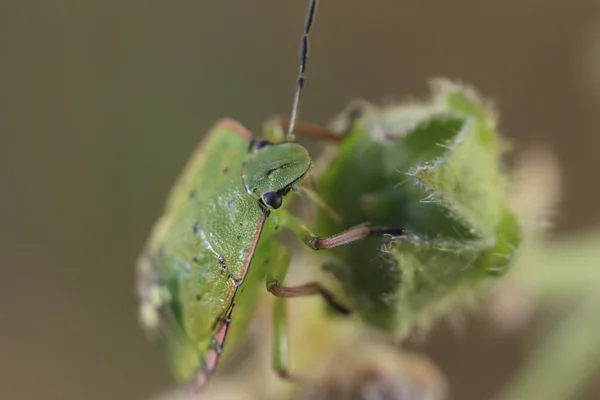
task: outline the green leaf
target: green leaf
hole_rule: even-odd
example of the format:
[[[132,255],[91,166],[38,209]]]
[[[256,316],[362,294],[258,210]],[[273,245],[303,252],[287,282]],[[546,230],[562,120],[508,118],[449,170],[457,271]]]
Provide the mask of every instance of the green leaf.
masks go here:
[[[596,228],[586,232],[581,232],[549,241],[541,241],[527,247],[516,268],[511,275],[515,283],[529,294],[534,296],[537,305],[551,311],[555,320],[555,324],[545,324],[539,342],[529,352],[524,364],[517,372],[515,376],[497,396],[496,400],[523,398],[557,400],[580,397],[600,368],[600,295],[597,288],[600,281],[600,269],[597,262],[600,257],[600,230]]]
[[[439,80],[434,83],[434,96],[430,102],[395,106],[381,109],[371,106],[366,107],[333,157],[317,180],[317,187],[324,200],[342,216],[344,222],[339,224],[324,213],[318,215],[317,222],[319,233],[334,234],[347,227],[367,221],[379,226],[404,228],[409,232],[406,236],[365,241],[331,251],[327,268],[337,279],[345,296],[366,323],[404,338],[418,324],[426,324],[458,303],[472,301],[481,286],[504,274],[514,258],[521,241],[519,224],[505,201],[506,179],[502,172],[500,141],[492,114],[472,89]]]

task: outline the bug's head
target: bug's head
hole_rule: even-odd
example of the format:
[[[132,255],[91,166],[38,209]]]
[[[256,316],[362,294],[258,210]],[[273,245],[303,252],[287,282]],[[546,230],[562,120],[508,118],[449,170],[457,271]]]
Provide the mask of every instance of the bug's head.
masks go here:
[[[244,162],[242,173],[242,179],[247,192],[259,200],[270,209],[278,209],[282,204],[283,198],[291,189],[294,184],[300,183],[309,171],[311,164],[311,159],[307,150],[300,144],[293,142],[286,142],[270,143],[266,141],[258,141]]]

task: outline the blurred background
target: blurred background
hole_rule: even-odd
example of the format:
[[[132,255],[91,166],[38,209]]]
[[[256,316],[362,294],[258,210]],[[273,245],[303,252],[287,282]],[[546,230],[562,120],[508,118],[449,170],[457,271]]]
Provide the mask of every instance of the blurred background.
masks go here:
[[[172,384],[158,349],[147,342],[137,323],[133,281],[135,260],[162,206],[167,192],[198,141],[218,118],[232,116],[256,132],[269,114],[289,112],[297,66],[299,42],[307,1],[246,0],[40,1],[3,0],[0,5],[0,271],[0,399],[144,399]],[[600,4],[594,0],[452,1],[323,0],[314,27],[302,119],[324,124],[356,96],[377,102],[387,97],[426,96],[428,78],[441,75],[474,84],[486,97],[494,99],[500,111],[500,129],[518,149],[539,143],[551,146],[563,168],[564,194],[556,229],[561,236],[599,223],[598,147],[600,139]],[[442,325],[433,334],[426,350],[447,376],[455,399],[486,399],[496,392],[515,370],[529,344],[528,333],[500,335],[483,323],[469,320],[460,338]]]

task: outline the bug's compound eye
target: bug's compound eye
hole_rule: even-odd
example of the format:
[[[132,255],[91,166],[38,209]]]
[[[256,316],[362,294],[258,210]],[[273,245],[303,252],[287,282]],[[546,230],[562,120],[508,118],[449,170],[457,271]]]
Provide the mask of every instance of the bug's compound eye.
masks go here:
[[[273,209],[277,209],[281,207],[283,200],[283,198],[282,194],[275,192],[267,192],[262,196],[262,200],[265,205]]]
[[[255,146],[255,151],[258,150],[259,150],[269,145],[271,143],[268,141],[263,139],[263,140],[258,141]]]

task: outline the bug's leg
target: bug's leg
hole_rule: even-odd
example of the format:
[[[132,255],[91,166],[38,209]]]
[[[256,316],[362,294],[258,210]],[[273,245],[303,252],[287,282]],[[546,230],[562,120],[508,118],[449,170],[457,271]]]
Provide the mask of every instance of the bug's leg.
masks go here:
[[[343,314],[351,313],[347,307],[336,301],[332,293],[317,282],[311,282],[296,286],[283,286],[282,283],[285,279],[290,261],[290,255],[287,251],[281,254],[286,256],[279,257],[276,263],[271,263],[272,267],[266,273],[266,286],[267,290],[277,297],[282,299],[286,298],[299,297],[314,295],[319,295],[335,310]]]
[[[287,320],[286,303],[284,298],[277,298],[275,302],[274,315],[273,347],[272,360],[273,367],[276,372],[281,378],[290,380],[302,385],[311,384],[310,379],[290,373],[289,366],[289,339],[287,327]]]
[[[317,140],[327,140],[337,142],[341,141],[347,132],[336,132],[326,127],[320,125],[302,121],[296,121],[294,132],[296,134],[307,136]],[[266,120],[264,127],[264,131],[266,132],[266,139],[276,142],[284,141],[286,139],[286,135],[290,122],[290,117],[281,115],[275,115]]]
[[[278,280],[274,279],[267,282],[267,288],[271,293],[277,297],[283,298],[302,297],[318,294],[333,308],[340,313],[346,315],[350,314],[350,310],[345,306],[338,302],[331,293],[320,284],[316,282],[312,282],[296,286],[282,286]]]
[[[344,221],[340,214],[336,211],[328,204],[321,197],[314,189],[304,186],[300,186],[298,190],[307,196],[309,200],[319,208],[328,213],[336,222],[341,223]],[[307,179],[305,182],[309,181]]]
[[[331,294],[316,284],[308,284],[292,288],[286,288],[279,284],[284,280],[288,270],[291,255],[286,249],[277,245],[277,247],[272,249],[272,253],[276,257],[270,265],[269,269],[266,273],[266,289],[276,296],[273,318],[273,341],[272,364],[274,369],[280,377],[290,380],[302,385],[312,386],[321,384],[316,378],[304,377],[289,372],[289,343],[287,326],[286,309],[287,297],[294,297],[317,294],[325,294],[325,298],[334,299]],[[347,313],[347,309],[336,302],[333,302],[336,308]]]
[[[321,140],[327,140],[335,142],[340,142],[351,130],[355,122],[370,109],[373,107],[365,101],[356,100],[349,105],[333,122],[331,128],[316,124],[309,123],[304,121],[296,121],[294,133],[299,135],[308,136],[314,139]],[[291,120],[290,116],[280,115],[274,115],[267,119],[264,125],[265,138],[272,141],[277,142],[286,140],[286,136]]]
[[[274,312],[273,337],[272,363],[274,368],[278,375],[284,378],[289,376],[289,352],[286,319],[285,300],[281,298],[277,298],[275,302]]]
[[[400,228],[374,227],[367,223],[357,225],[337,234],[327,237],[322,238],[317,236],[311,231],[298,219],[289,213],[281,213],[287,227],[293,231],[308,246],[314,250],[330,249],[348,244],[368,237],[379,236],[401,237],[406,235],[405,229]]]
[[[286,298],[278,297],[275,302],[274,314],[273,337],[272,364],[275,371],[281,378],[291,381],[301,386],[317,386],[326,387],[327,383],[323,378],[311,377],[300,375],[290,372],[289,353],[289,339],[287,325]]]

